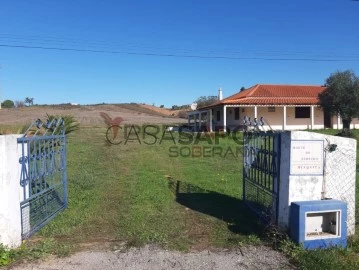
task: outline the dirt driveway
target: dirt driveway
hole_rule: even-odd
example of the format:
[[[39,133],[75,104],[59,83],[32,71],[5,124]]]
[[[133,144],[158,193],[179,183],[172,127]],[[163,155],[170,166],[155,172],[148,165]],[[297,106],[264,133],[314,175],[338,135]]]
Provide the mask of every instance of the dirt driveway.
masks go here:
[[[159,249],[153,246],[146,246],[142,248],[132,248],[128,250],[106,251],[90,251],[80,252],[66,258],[49,258],[45,261],[35,263],[18,265],[10,269],[23,270],[41,269],[52,270],[80,270],[101,269],[105,270],[110,269],[129,269],[134,270],[151,269],[155,270],[166,269],[185,269],[198,270],[221,269],[225,270],[240,269],[295,269],[284,255],[267,247],[261,246],[250,246],[235,250],[207,251],[184,253]]]

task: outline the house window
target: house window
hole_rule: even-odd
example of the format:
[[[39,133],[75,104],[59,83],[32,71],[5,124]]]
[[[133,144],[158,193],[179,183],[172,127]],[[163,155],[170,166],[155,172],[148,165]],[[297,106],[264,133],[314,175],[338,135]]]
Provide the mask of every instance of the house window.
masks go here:
[[[220,111],[217,111],[216,114],[216,121],[219,122],[220,120]]]
[[[310,107],[295,107],[295,118],[310,118]]]
[[[239,120],[239,108],[235,108],[234,111],[234,118],[235,120]]]
[[[275,107],[268,107],[268,112],[275,112]]]

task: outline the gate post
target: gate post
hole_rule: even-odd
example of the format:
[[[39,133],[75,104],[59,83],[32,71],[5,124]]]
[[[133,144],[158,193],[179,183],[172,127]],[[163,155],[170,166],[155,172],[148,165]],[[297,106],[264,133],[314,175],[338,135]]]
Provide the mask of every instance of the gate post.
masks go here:
[[[353,235],[355,232],[355,208],[356,204],[355,200],[356,180],[356,156],[357,142],[353,139],[321,134],[312,132],[300,131],[288,131],[281,134],[281,156],[279,196],[278,221],[280,227],[285,228],[289,227],[291,207],[292,202],[315,201],[327,200],[332,199],[346,202],[348,206],[348,218],[347,223],[348,235]]]
[[[19,163],[19,160],[22,155],[22,147],[17,143],[17,139],[23,135],[13,134],[11,135],[1,135],[0,138],[0,243],[12,248],[20,246],[22,241],[21,234],[21,218],[20,203],[23,198],[23,191],[19,183],[21,167]]]
[[[276,170],[279,168],[279,170],[275,172],[271,172],[273,173],[273,194],[275,194],[275,198],[273,200],[273,212],[272,221],[274,224],[278,224],[279,210],[279,199],[280,193],[279,195],[280,185],[280,173],[281,153],[281,133],[276,133],[276,136],[273,136],[273,151],[272,149],[274,161]]]

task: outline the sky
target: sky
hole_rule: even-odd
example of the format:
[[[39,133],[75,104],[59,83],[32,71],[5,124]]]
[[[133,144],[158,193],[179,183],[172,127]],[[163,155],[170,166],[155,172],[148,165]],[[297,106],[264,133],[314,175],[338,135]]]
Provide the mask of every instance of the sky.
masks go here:
[[[303,0],[299,1],[277,0],[220,0],[152,0],[144,1],[128,0],[0,0],[0,99],[23,100],[27,97],[34,98],[34,104],[80,103],[85,104],[133,102],[167,106],[190,104],[201,96],[217,95],[220,86],[225,97],[235,93],[243,86],[247,88],[259,83],[276,84],[306,84],[323,85],[330,74],[339,70],[352,70],[359,75],[359,1],[345,0]]]

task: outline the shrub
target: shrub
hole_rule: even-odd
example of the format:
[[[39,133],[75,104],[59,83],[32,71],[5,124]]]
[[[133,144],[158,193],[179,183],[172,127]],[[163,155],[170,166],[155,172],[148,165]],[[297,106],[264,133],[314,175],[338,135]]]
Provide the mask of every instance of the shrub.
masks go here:
[[[187,118],[187,111],[183,110],[181,110],[180,112],[179,110],[178,117],[183,118]]]
[[[64,121],[65,135],[66,135],[75,131],[79,129],[80,123],[76,121],[74,117],[72,115],[68,115],[62,116],[63,115],[58,116],[50,115],[47,114],[47,120],[51,121],[56,118],[56,119],[60,119],[60,118],[64,119]],[[21,132],[24,133],[29,128],[30,124],[29,124],[22,126]],[[36,126],[34,129],[34,127],[28,132],[31,134],[35,133],[36,131]],[[61,133],[61,129],[59,126],[56,130],[55,134],[59,134]],[[45,124],[45,122],[42,128],[41,126],[40,134],[42,134],[45,130],[44,128]],[[54,128],[52,127],[48,129],[50,130],[48,131],[53,132],[54,130]]]
[[[12,262],[14,255],[12,251],[4,246],[0,243],[0,266],[4,266],[10,264]]]
[[[47,113],[47,117],[49,121],[51,121],[55,118],[60,119],[58,118],[63,118],[64,120],[65,133],[66,135],[79,129],[80,123],[75,120],[74,116],[70,115],[60,116],[48,115]],[[60,132],[60,131],[61,130],[57,131]]]
[[[14,103],[12,100],[6,100],[1,104],[2,108],[13,108],[15,104]]]
[[[24,101],[18,100],[16,101],[15,102],[15,107],[17,108],[21,108],[25,106],[25,105]]]

